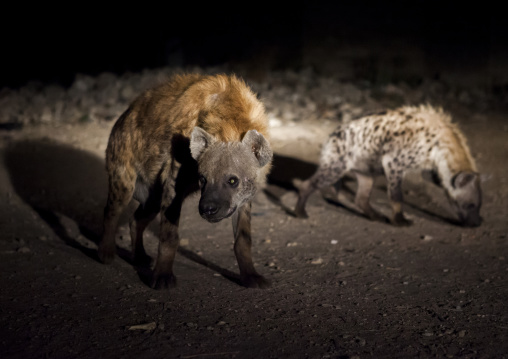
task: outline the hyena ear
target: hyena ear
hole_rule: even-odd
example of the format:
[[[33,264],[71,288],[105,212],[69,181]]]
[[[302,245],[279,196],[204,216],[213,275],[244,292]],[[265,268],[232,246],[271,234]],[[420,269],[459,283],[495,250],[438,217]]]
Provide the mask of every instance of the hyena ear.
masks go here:
[[[270,144],[268,142],[262,134],[255,130],[249,130],[245,135],[242,141],[242,143],[251,148],[256,158],[258,159],[260,167],[264,166],[272,160],[273,154]]]
[[[458,188],[459,189],[464,187],[471,183],[478,177],[478,173],[471,172],[467,171],[461,171],[452,178],[452,184],[454,188]]]
[[[190,145],[190,149],[192,157],[197,161],[206,148],[210,146],[213,143],[214,139],[211,135],[201,128],[196,126],[191,133]]]

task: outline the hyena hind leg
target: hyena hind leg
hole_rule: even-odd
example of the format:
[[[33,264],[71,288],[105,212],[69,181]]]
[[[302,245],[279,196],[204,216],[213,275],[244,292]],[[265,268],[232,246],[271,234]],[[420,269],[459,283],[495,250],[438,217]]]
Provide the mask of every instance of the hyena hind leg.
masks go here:
[[[314,191],[330,186],[338,181],[342,177],[342,173],[337,171],[333,171],[328,167],[320,167],[316,173],[310,178],[302,182],[301,180],[295,179],[292,184],[298,189],[298,198],[294,213],[296,217],[303,218],[308,218],[308,215],[305,209],[306,203],[309,197]]]
[[[115,256],[116,251],[115,236],[120,216],[131,200],[134,190],[134,175],[129,175],[128,171],[124,171],[123,176],[115,175],[116,174],[110,175],[109,184],[109,190],[107,202],[104,210],[103,233],[101,241],[98,248],[98,256],[101,262],[108,264],[112,262]]]
[[[373,209],[370,204],[370,197],[372,192],[374,181],[374,177],[364,174],[358,172],[354,172],[356,177],[358,186],[355,198],[355,203],[363,212],[369,219],[384,222],[388,222],[387,218]]]
[[[151,204],[140,204],[130,220],[130,231],[133,255],[134,263],[140,265],[149,265],[151,262],[151,258],[146,253],[143,242],[143,234],[148,225],[154,220],[158,213],[159,208]]]

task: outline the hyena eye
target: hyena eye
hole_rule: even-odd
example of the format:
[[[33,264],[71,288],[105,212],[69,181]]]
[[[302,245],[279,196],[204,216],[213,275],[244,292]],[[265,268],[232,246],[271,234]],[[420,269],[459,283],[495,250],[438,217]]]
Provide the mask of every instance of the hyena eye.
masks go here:
[[[206,178],[202,175],[200,175],[199,178],[199,182],[200,186],[204,186],[206,183]]]
[[[238,186],[239,181],[237,177],[233,176],[229,178],[227,182],[231,187],[235,187]]]

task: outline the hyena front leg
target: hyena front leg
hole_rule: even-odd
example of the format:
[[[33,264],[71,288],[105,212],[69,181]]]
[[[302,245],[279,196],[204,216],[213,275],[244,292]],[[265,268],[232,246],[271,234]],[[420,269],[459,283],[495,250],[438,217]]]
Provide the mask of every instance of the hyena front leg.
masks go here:
[[[392,217],[390,221],[393,225],[402,226],[409,226],[412,222],[404,217],[402,209],[403,195],[402,190],[402,186],[403,170],[397,166],[397,162],[388,159],[383,161],[383,165],[387,181],[388,189],[388,195],[391,203],[392,211]]]
[[[298,191],[298,200],[294,212],[297,217],[304,218],[308,218],[308,215],[305,209],[306,203],[310,195],[315,191],[326,187],[338,182],[342,176],[343,168],[339,167],[338,165],[334,166],[330,163],[325,165],[321,165],[313,176],[305,181],[294,180],[293,183]]]
[[[103,234],[98,250],[98,254],[100,261],[106,264],[110,264],[114,259],[116,251],[115,236],[119,219],[123,211],[129,203],[132,197],[134,191],[135,181],[135,177],[134,172],[127,169],[123,170],[120,176],[116,171],[110,172],[108,199],[104,211]]]
[[[358,186],[355,198],[355,203],[363,212],[369,219],[374,220],[380,221],[387,222],[387,218],[386,218],[381,214],[377,213],[370,205],[370,197],[373,187],[374,181],[374,177],[366,174],[363,174],[359,172],[355,172],[356,177]]]
[[[238,209],[237,209],[232,218],[233,230],[235,239],[234,250],[239,267],[242,284],[246,287],[253,288],[267,288],[271,283],[258,273],[255,269],[253,263],[251,251],[251,203],[250,201]]]

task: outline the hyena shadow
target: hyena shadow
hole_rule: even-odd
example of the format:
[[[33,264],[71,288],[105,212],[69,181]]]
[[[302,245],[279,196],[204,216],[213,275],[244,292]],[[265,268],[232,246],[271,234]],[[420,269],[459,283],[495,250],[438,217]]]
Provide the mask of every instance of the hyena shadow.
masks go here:
[[[316,171],[318,167],[316,164],[291,157],[281,155],[274,153],[271,172],[268,176],[268,186],[264,191],[270,201],[278,206],[290,216],[295,216],[294,208],[287,205],[282,201],[282,197],[288,192],[296,192],[297,190],[293,183],[293,179],[306,179],[312,176]],[[363,216],[361,212],[357,211],[353,208],[337,201],[333,196],[335,194],[331,189],[321,191],[321,195],[325,201],[337,207],[345,208],[354,215]],[[350,197],[354,197],[354,193],[348,186],[342,186],[341,190]],[[352,179],[348,177],[341,181],[343,183]]]
[[[104,160],[88,152],[63,144],[47,140],[28,140],[15,142],[7,147],[5,154],[5,162],[13,187],[21,199],[30,206],[64,243],[78,250],[94,260],[99,261],[96,248],[101,238],[104,207],[107,196],[108,180]],[[188,249],[180,247],[178,252],[190,260],[217,272],[234,283],[240,284],[240,277],[235,273],[217,265]],[[133,265],[129,234],[125,233],[126,245],[116,247],[118,256],[129,264]],[[150,264],[144,266],[136,266],[140,279],[147,284],[151,276]],[[126,225],[131,214],[138,204],[133,201],[121,217],[119,226]],[[158,235],[158,217],[150,224],[150,230]]]
[[[289,215],[295,216],[293,207],[287,205],[280,199],[289,191],[298,191],[293,184],[293,179],[300,179],[304,180],[312,176],[318,168],[316,164],[295,158],[274,154],[272,169],[268,177],[268,185],[264,192],[270,200]],[[416,180],[414,175],[408,181],[403,182],[403,189],[405,193],[404,204],[410,215],[421,217],[431,221],[457,225],[457,221],[449,217],[443,209],[447,207],[445,201],[436,201],[435,198],[443,198],[442,192],[436,186],[423,179]],[[356,206],[354,202],[357,186],[356,179],[351,175],[346,175],[333,187],[321,191],[319,200],[341,209],[350,215],[367,218]],[[387,193],[386,180],[382,175],[376,178],[371,200],[375,208],[389,214],[390,208]],[[337,189],[339,193],[339,199],[337,195]]]
[[[38,214],[40,218],[50,226],[56,235],[68,245],[79,250],[89,257],[98,260],[96,251],[93,247],[99,243],[103,209],[106,198],[107,180],[103,161],[89,153],[61,144],[46,140],[26,140],[16,142],[8,146],[5,153],[5,162],[13,187],[20,198],[30,206]]]

